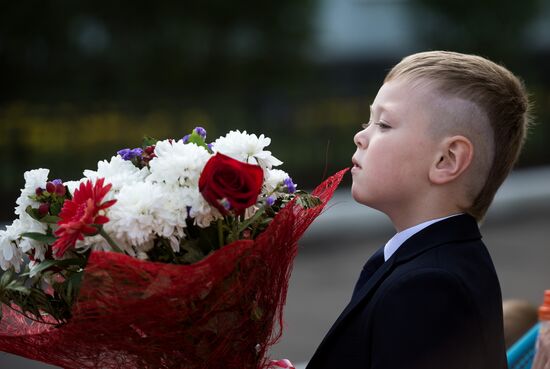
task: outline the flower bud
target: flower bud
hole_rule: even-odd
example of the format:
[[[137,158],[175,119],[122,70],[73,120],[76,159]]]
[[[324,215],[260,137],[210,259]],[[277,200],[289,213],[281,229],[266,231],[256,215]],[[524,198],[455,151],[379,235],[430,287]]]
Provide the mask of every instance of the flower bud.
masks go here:
[[[39,206],[38,211],[40,215],[40,216],[44,216],[48,214],[50,206],[49,203],[43,203]]]
[[[41,196],[43,193],[44,189],[43,189],[39,187],[37,187],[35,191],[35,193],[37,196]]]
[[[46,187],[46,191],[50,193],[54,193],[56,188],[56,185],[55,184],[51,182],[47,182]]]
[[[204,139],[205,139],[207,134],[206,130],[202,127],[198,126],[199,127],[195,127],[193,131],[203,138]]]
[[[66,187],[62,184],[56,184],[55,189],[55,191],[56,195],[60,196],[64,196],[66,192]]]

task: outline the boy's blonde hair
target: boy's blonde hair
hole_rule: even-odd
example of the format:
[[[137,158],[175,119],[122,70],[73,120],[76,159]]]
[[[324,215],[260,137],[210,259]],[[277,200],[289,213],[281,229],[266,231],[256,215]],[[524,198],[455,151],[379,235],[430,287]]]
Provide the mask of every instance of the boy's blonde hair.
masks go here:
[[[385,78],[385,82],[397,79],[404,79],[417,83],[425,82],[434,87],[437,93],[445,97],[456,98],[472,103],[477,109],[467,109],[461,114],[463,120],[467,120],[465,127],[471,127],[475,133],[485,131],[480,125],[491,125],[485,138],[473,133],[474,149],[478,155],[473,158],[480,163],[473,163],[476,173],[484,177],[471,195],[471,207],[465,210],[479,221],[483,218],[497,191],[517,160],[526,136],[529,123],[529,105],[528,98],[524,85],[518,78],[505,68],[479,56],[443,51],[433,51],[414,54],[405,58],[392,69]],[[477,110],[480,114],[471,112]],[[492,142],[483,141],[483,138]]]

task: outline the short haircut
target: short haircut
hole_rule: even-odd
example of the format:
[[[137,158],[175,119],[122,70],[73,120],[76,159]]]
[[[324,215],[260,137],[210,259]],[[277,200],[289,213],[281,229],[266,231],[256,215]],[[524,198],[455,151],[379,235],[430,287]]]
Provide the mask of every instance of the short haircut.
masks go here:
[[[481,221],[485,215],[498,189],[513,167],[518,158],[525,139],[530,121],[530,107],[525,87],[521,80],[505,68],[480,56],[444,51],[431,51],[414,54],[406,57],[389,72],[384,82],[399,79],[403,79],[417,83],[427,82],[434,87],[437,93],[447,98],[462,100],[466,104],[462,110],[453,112],[452,122],[467,128],[470,132],[469,136],[474,146],[474,159],[472,165],[478,178],[477,185],[472,186],[470,194],[471,206],[465,211]]]

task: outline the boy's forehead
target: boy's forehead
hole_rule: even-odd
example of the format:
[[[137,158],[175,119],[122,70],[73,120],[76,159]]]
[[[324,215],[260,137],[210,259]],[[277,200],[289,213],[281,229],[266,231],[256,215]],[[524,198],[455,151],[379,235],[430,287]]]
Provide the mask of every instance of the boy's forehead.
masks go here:
[[[427,82],[421,83],[401,78],[388,81],[382,85],[370,107],[371,114],[375,112],[382,111],[392,112],[398,110],[408,107],[421,105],[423,109],[428,109],[430,105],[439,95],[434,84]]]

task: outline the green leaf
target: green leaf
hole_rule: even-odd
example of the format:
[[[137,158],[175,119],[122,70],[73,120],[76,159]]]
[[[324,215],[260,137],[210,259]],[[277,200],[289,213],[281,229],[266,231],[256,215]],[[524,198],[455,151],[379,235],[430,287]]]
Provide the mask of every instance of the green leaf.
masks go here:
[[[58,239],[54,236],[35,232],[26,232],[21,234],[21,237],[29,238],[46,244],[50,244],[56,241]]]
[[[50,224],[57,224],[60,219],[61,221],[61,218],[57,216],[53,215],[47,215],[40,219],[39,218],[40,222]]]
[[[0,280],[0,288],[4,288],[9,284],[12,279],[14,275],[14,273],[13,272],[8,270],[8,271],[3,272],[1,277]]]
[[[186,240],[180,244],[181,248],[187,252],[180,259],[185,262],[190,264],[195,263],[203,259],[205,255],[200,248],[198,244],[198,240]]]
[[[297,200],[296,200],[299,205],[306,209],[313,208],[321,204],[323,202],[316,196],[315,196],[305,193],[303,193],[298,196]]]
[[[29,215],[34,219],[43,223],[53,224],[58,222],[61,218],[57,217],[59,216],[51,215],[41,216],[38,210],[33,208],[29,205],[26,209],[25,212]],[[52,202],[51,206],[50,211],[55,214],[56,212],[59,213],[61,205]]]
[[[38,209],[33,209],[32,206],[29,205],[25,210],[25,212],[29,215],[34,219],[38,221],[40,221],[40,215],[38,211]]]
[[[219,247],[219,242],[218,238],[219,238],[217,226],[217,223],[213,223],[215,224],[205,228],[198,228],[199,230],[198,241],[198,245],[202,253],[206,255]],[[222,237],[223,239],[223,232]]]
[[[256,305],[254,305],[251,312],[251,319],[255,321],[260,321],[262,318],[264,314],[263,309]]]
[[[47,296],[43,290],[36,288],[31,288],[29,292],[30,292],[30,297],[37,302],[38,305],[43,306],[47,306],[49,305],[49,301]]]
[[[56,265],[56,260],[43,260],[38,266],[33,269],[33,273],[36,275]]]
[[[77,297],[83,275],[83,273],[73,273],[66,281],[66,299],[67,303],[72,304],[73,302],[76,298]]]
[[[21,293],[25,295],[30,295],[30,290],[26,287],[19,281],[17,280],[13,280],[4,288],[7,290],[8,290]]]
[[[44,272],[53,267],[58,267],[62,269],[69,266],[77,266],[81,268],[85,267],[86,260],[79,258],[71,258],[73,259],[55,260],[51,260],[51,259],[43,261],[37,266],[33,269],[33,273],[36,274]]]
[[[239,224],[238,229],[238,235],[252,224],[260,220],[260,219],[265,213],[265,208],[261,208],[251,217],[249,218],[245,221]]]
[[[158,141],[157,139],[148,136],[144,136],[142,143],[142,148],[145,148],[149,146],[155,145]]]
[[[209,150],[207,145],[203,137],[201,136],[193,130],[189,137],[189,138],[188,142],[196,144],[197,146],[201,146],[208,150]]]
[[[194,129],[191,134],[189,136],[189,141],[190,143],[194,143],[200,146],[205,143],[204,139],[197,133],[196,133]]]
[[[55,201],[50,204],[50,213],[54,215],[48,216],[47,216],[41,219],[42,222],[51,223],[55,223],[60,219],[57,215],[60,213],[63,206],[64,201],[60,202],[59,201]],[[44,220],[45,218],[49,218],[47,217],[53,217],[58,219],[55,221],[51,221],[49,222]]]

